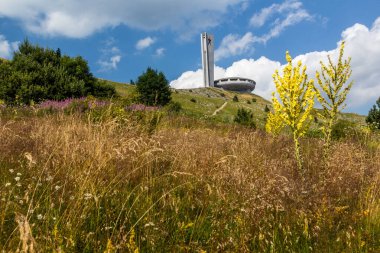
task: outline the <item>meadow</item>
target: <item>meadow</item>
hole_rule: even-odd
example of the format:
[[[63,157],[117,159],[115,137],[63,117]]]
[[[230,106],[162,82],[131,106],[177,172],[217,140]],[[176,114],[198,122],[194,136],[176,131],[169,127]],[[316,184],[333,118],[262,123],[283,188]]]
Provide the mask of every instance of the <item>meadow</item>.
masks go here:
[[[297,169],[291,137],[284,135],[272,137],[259,128],[255,130],[234,124],[181,114],[168,113],[164,109],[132,111],[110,104],[100,109],[73,110],[69,111],[28,108],[0,108],[0,252],[7,252],[380,252],[380,135],[375,132],[364,132],[347,136],[339,141],[334,141],[327,161],[323,161],[323,141],[319,138],[302,138],[302,151],[305,156],[303,173]]]

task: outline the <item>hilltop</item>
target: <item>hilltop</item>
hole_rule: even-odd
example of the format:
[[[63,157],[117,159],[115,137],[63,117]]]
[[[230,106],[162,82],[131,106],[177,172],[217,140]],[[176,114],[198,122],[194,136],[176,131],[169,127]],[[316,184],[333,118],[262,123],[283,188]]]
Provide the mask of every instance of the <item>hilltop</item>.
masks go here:
[[[263,128],[265,124],[265,119],[267,114],[265,110],[266,107],[271,108],[271,102],[253,93],[251,94],[228,91],[218,88],[208,87],[210,88],[180,89],[172,89],[172,100],[181,104],[183,110],[183,114],[193,117],[227,123],[232,123],[238,109],[241,108],[247,109],[252,111],[256,122],[259,127]],[[134,94],[135,86],[129,84],[107,81],[107,82],[115,87],[118,94],[123,97],[127,97]],[[353,113],[341,113],[338,118],[341,119],[353,122],[359,125],[365,125],[365,116]],[[239,100],[237,101],[232,100],[236,96]],[[316,127],[316,123],[313,123],[312,127]]]

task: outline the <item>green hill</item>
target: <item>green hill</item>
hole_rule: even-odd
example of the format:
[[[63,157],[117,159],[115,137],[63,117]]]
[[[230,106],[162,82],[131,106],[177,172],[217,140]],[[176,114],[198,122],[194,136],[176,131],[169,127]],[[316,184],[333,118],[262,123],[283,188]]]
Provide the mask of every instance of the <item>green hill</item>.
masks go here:
[[[255,94],[251,94],[228,91],[222,89],[209,87],[211,88],[181,89],[173,89],[172,98],[174,102],[179,102],[181,105],[183,110],[183,114],[197,118],[213,120],[220,122],[232,122],[239,108],[243,108],[251,110],[259,127],[264,127],[266,115],[265,108],[267,105],[271,109],[271,102]],[[115,87],[118,94],[123,97],[133,96],[135,88],[133,85],[109,81],[106,81]],[[365,116],[352,113],[342,113],[338,118],[354,122],[360,125],[365,125]],[[238,101],[233,99],[236,95]]]

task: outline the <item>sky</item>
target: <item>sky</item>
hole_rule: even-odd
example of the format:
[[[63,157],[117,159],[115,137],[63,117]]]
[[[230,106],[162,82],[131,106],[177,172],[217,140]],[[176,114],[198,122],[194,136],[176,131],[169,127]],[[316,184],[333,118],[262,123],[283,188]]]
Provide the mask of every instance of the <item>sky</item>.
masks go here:
[[[239,76],[255,80],[257,84],[253,92],[269,100],[274,89],[272,75],[276,69],[281,70],[285,63],[285,51],[289,51],[295,62],[300,60],[306,65],[309,78],[315,79],[315,73],[320,67],[320,61],[327,62],[327,54],[336,59],[340,43],[344,40],[346,45],[344,58],[351,57],[352,77],[354,84],[347,100],[346,112],[353,112],[366,115],[380,95],[380,0],[222,0],[69,0],[0,0],[0,57],[10,59],[20,43],[26,39],[43,47],[60,48],[62,53],[72,56],[80,55],[87,60],[92,71],[96,77],[127,83],[135,79],[149,67],[164,72],[172,87],[177,88],[194,88],[202,86],[200,32],[207,32],[215,36],[215,79],[231,76]]]

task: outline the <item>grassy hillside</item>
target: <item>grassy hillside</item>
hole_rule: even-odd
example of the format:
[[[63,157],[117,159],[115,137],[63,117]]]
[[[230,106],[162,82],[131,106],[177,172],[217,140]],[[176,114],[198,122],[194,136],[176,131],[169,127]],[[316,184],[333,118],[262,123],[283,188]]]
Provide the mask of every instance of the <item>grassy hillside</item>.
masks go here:
[[[265,108],[267,105],[271,109],[271,102],[257,95],[227,91],[217,88],[199,88],[195,89],[187,89],[177,90],[173,89],[172,100],[178,102],[182,105],[184,115],[193,116],[197,118],[212,120],[219,122],[231,123],[233,120],[239,108],[244,108],[252,111],[257,125],[262,128],[264,127],[266,115]],[[134,93],[134,86],[132,85],[113,82],[108,82],[113,85],[121,96],[126,97]],[[337,118],[351,121],[359,125],[365,125],[365,116],[353,113],[342,113]],[[224,105],[226,102],[226,105],[213,116],[214,112]],[[238,96],[238,102],[233,101],[234,96]],[[316,128],[317,124],[313,123],[312,127]]]

